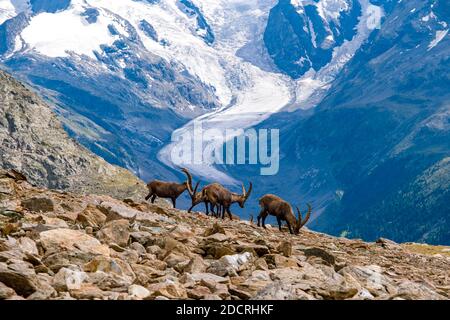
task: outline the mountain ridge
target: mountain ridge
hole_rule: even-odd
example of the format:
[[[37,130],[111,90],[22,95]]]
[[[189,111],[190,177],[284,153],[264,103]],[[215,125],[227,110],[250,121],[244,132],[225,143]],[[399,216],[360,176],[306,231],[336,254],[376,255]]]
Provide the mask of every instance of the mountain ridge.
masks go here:
[[[112,165],[85,149],[67,135],[53,111],[34,93],[6,73],[0,70],[0,111],[3,116],[0,122],[0,138],[1,144],[0,167],[20,171],[28,178],[30,182],[37,186],[83,193],[97,193],[110,194],[120,197],[142,197],[145,192],[145,184],[126,170]]]

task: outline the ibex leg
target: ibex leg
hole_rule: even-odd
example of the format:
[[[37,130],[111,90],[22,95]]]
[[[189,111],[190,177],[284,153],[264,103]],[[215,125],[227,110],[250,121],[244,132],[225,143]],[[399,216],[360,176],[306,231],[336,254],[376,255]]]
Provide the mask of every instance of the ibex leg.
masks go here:
[[[277,221],[279,226],[279,231],[282,231],[282,224],[281,219],[277,217]]]
[[[265,230],[266,229],[265,222],[265,221],[267,217],[267,215],[264,215],[262,218],[262,226]]]
[[[219,218],[222,210],[223,210],[221,205],[219,204],[217,204],[217,207],[215,217],[218,218]]]
[[[204,204],[205,202],[206,214],[207,215],[209,215],[209,202],[205,201]]]
[[[210,205],[210,209],[213,216],[216,216],[216,205],[215,205],[211,203]]]
[[[259,227],[261,226],[260,221],[265,212],[265,210],[261,210],[261,211],[257,218],[257,226]]]
[[[225,217],[226,209],[224,205],[222,205],[222,218],[224,221]]]
[[[226,208],[228,209],[226,209],[229,216],[230,220],[233,220],[231,212],[229,207]]]
[[[290,233],[293,234],[293,232],[290,224],[287,220],[287,223]]]

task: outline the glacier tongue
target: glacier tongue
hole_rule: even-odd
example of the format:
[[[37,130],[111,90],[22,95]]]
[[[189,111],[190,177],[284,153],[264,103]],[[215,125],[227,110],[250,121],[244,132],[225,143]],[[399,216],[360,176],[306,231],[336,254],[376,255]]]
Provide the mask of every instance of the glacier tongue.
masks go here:
[[[192,135],[194,140],[199,140],[203,138],[194,135],[194,123],[201,123],[203,130],[214,129],[218,132],[219,136],[224,136],[227,129],[244,129],[254,126],[270,116],[270,114],[278,112],[289,104],[292,98],[291,79],[279,73],[264,70],[238,56],[238,50],[258,38],[262,43],[262,35],[268,14],[275,1],[238,1],[208,0],[202,1],[199,5],[212,26],[216,36],[216,42],[214,46],[214,55],[222,62],[220,70],[208,70],[213,72],[220,71],[225,77],[225,81],[230,89],[233,97],[233,102],[221,109],[199,117],[174,133],[173,137],[180,137],[187,134]],[[161,161],[172,167],[180,165],[188,167],[195,175],[207,179],[218,179],[226,184],[236,184],[237,181],[214,167],[212,163],[208,163],[207,158],[203,164],[173,163],[172,152],[183,147],[177,142],[173,142],[162,149],[158,156]],[[217,148],[221,145],[221,140],[217,138]]]
[[[256,66],[240,58],[236,54],[240,47],[244,47],[252,39],[262,39],[263,28],[265,24],[270,7],[274,5],[274,1],[266,1],[262,3],[268,7],[261,7],[261,2],[255,1],[231,1],[211,0],[202,2],[202,8],[211,23],[216,34],[217,43],[215,47],[217,54],[228,63],[224,65],[229,83],[238,85],[230,86],[234,97],[234,103],[220,110],[209,113],[198,118],[174,132],[173,137],[175,141],[163,148],[158,155],[159,160],[172,167],[183,165],[189,169],[198,176],[209,180],[216,179],[230,185],[237,184],[236,180],[215,167],[211,161],[211,155],[205,155],[203,164],[174,163],[172,154],[177,154],[181,150],[189,150],[181,145],[185,140],[180,138],[187,135],[193,138],[192,144],[190,149],[192,153],[198,152],[192,148],[203,138],[195,135],[194,126],[200,123],[203,130],[216,129],[218,136],[225,137],[225,131],[229,129],[244,129],[252,127],[265,120],[272,114],[284,110],[307,109],[313,107],[319,103],[330,86],[335,77],[368,37],[370,33],[380,22],[382,15],[381,8],[370,4],[368,0],[359,0],[363,10],[357,28],[357,33],[351,41],[346,41],[339,47],[335,48],[332,61],[317,72],[312,69],[301,78],[296,81],[281,75]],[[220,138],[216,140],[217,148],[224,143]],[[235,136],[227,136],[228,141]]]

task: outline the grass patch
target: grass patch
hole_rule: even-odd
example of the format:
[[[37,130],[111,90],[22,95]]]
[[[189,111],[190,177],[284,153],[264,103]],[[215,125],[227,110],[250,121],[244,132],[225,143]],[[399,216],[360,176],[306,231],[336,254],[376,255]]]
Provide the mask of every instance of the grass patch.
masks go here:
[[[416,253],[427,255],[432,255],[439,254],[450,257],[450,247],[446,246],[435,246],[423,244],[419,244],[409,243],[403,245],[405,249],[411,252]]]

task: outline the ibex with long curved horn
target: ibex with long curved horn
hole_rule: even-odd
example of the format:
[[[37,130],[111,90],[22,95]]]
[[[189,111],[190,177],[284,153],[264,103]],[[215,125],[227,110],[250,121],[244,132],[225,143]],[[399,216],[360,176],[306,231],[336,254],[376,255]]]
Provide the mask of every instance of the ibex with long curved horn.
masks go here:
[[[203,192],[206,187],[199,192],[197,192],[200,182],[197,182],[197,183],[193,191],[191,187],[188,188],[188,191],[191,198],[192,204],[188,211],[190,213],[195,206],[201,203],[205,203],[206,213],[206,215],[209,215],[209,207],[214,216],[217,213],[214,211],[216,207],[216,205],[211,204],[203,195]],[[220,205],[217,206],[217,210],[218,212],[220,208]]]
[[[248,191],[245,188],[243,184],[242,187],[243,193],[241,194],[234,193],[230,191],[221,185],[217,183],[209,185],[202,190],[202,196],[204,200],[208,202],[212,205],[216,206],[218,205],[222,207],[222,219],[226,218],[225,217],[225,211],[229,216],[232,221],[232,215],[230,211],[230,208],[233,203],[238,203],[241,208],[244,208],[245,203],[249,197],[251,193],[252,189],[252,183],[250,183]]]
[[[152,181],[146,185],[149,190],[149,193],[145,199],[146,200],[150,199],[153,204],[156,198],[157,197],[171,199],[173,204],[174,209],[176,206],[176,200],[184,191],[188,190],[189,187],[192,188],[192,178],[190,174],[187,169],[183,168],[182,170],[187,176],[187,181],[183,183],[168,182],[156,180]]]
[[[277,196],[270,194],[268,194],[259,199],[259,203],[261,207],[261,212],[257,218],[258,222],[258,227],[260,227],[260,221],[262,218],[262,225],[265,229],[265,220],[269,214],[270,215],[275,216],[277,220],[279,227],[280,232],[281,230],[281,222],[286,221],[288,227],[291,234],[299,234],[300,229],[309,221],[312,210],[311,206],[312,205],[308,204],[308,211],[306,216],[304,220],[302,218],[302,214],[297,206],[298,220],[296,219],[291,206],[289,203]]]

